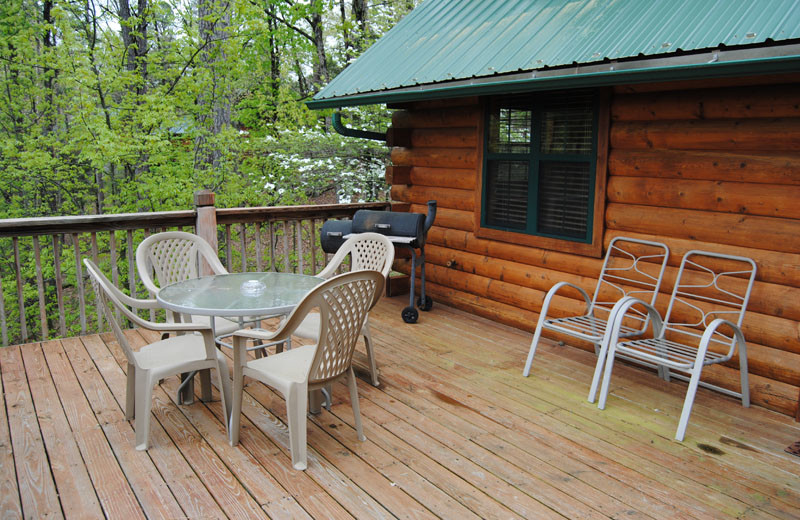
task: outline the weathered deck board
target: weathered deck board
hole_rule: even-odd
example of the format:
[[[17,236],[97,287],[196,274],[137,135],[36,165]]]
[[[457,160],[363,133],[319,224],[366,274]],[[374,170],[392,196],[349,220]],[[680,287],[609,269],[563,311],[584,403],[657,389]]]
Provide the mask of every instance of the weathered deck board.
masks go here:
[[[438,305],[415,325],[404,325],[399,316],[406,298],[385,299],[370,315],[383,386],[375,388],[359,380],[361,409],[367,442],[357,441],[348,392],[343,384],[334,385],[333,407],[308,421],[309,469],[303,473],[291,469],[284,400],[263,385],[251,381],[246,388],[240,446],[228,446],[217,390],[211,403],[176,404],[177,378],[168,378],[154,393],[149,452],[135,452],[133,423],[124,420],[126,362],[110,333],[0,350],[0,412],[0,517],[132,517],[404,518],[797,518],[800,507],[800,459],[782,452],[787,445],[800,439],[800,427],[789,418],[759,408],[743,409],[736,400],[700,389],[684,443],[672,440],[685,390],[684,383],[665,383],[646,371],[620,364],[615,369],[608,406],[603,412],[585,400],[594,364],[593,354],[544,342],[538,351],[530,378],[520,376],[531,335]],[[139,346],[153,339],[148,333],[129,331],[131,343]]]

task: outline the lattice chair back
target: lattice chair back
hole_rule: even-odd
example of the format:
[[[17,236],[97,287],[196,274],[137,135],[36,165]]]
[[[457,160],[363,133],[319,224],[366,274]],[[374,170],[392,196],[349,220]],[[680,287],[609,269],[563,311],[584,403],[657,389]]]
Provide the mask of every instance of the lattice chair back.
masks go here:
[[[333,276],[349,254],[351,261],[350,271],[365,270],[375,270],[380,272],[386,277],[390,272],[394,259],[394,246],[386,236],[372,232],[356,234],[347,239],[322,271],[317,276],[324,278],[329,278]]]
[[[340,377],[350,368],[353,353],[368,312],[377,301],[376,294],[380,294],[386,280],[380,272],[372,270],[362,270],[339,275],[319,285],[304,298],[289,318],[282,330],[292,331],[298,326],[309,311],[318,308],[320,317],[320,333],[314,358],[310,366],[308,379],[310,385],[322,384]]]
[[[615,304],[625,296],[632,296],[652,304],[655,302],[666,265],[669,252],[663,244],[624,237],[617,237],[611,240],[588,312],[598,318],[607,319]],[[642,329],[646,328],[646,314],[641,315]]]
[[[682,261],[664,320],[661,336],[695,346],[699,344],[704,332],[715,319],[721,318],[741,327],[756,274],[756,264],[749,258],[694,250],[686,253]],[[718,327],[708,339],[711,343],[712,349],[723,352],[725,362],[732,357],[735,338],[733,331],[727,327]]]
[[[152,294],[156,294],[160,288],[173,283],[197,277],[202,275],[203,261],[205,261],[213,274],[223,274],[227,273],[213,249],[204,239],[194,234],[178,231],[172,231],[151,235],[141,242],[136,252],[137,269],[144,285]]]

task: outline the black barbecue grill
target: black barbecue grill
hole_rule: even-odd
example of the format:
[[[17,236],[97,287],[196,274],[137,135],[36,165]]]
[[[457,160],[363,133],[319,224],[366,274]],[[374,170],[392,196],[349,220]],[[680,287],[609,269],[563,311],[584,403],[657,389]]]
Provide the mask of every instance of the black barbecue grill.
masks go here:
[[[421,270],[420,296],[417,301],[417,306],[424,311],[430,310],[434,301],[425,294],[425,256],[424,247],[427,233],[434,221],[436,213],[436,201],[429,201],[427,214],[364,210],[360,210],[355,213],[352,220],[330,220],[325,222],[321,229],[321,248],[327,253],[335,253],[350,234],[369,232],[375,232],[385,235],[397,247],[407,248],[411,251],[412,263],[410,281],[410,302],[408,307],[404,308],[401,315],[405,323],[415,323],[418,319],[418,312],[414,305],[415,287],[415,278],[417,259],[416,249],[420,249],[419,258]]]

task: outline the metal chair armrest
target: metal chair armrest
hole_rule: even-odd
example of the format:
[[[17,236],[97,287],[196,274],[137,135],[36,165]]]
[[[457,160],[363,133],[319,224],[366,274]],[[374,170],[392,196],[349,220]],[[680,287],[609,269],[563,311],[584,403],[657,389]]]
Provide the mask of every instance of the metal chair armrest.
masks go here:
[[[741,346],[746,344],[743,332],[739,326],[732,322],[723,318],[716,318],[707,326],[701,338],[700,348],[704,355],[708,345],[715,331],[721,326],[727,326],[731,328],[734,334],[735,341],[731,345],[725,358],[730,359],[737,344]]]
[[[586,303],[587,307],[587,314],[591,303],[591,298],[587,292],[582,288],[570,282],[563,281],[557,283],[550,288],[546,295],[543,305],[543,309],[548,308],[550,300],[554,297],[559,290],[565,287],[569,287],[574,289],[580,292],[584,299]]]

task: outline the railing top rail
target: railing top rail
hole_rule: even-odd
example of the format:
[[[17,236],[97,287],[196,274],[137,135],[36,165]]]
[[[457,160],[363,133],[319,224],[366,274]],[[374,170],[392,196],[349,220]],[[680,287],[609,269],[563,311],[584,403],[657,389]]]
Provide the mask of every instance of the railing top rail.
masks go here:
[[[135,229],[150,227],[194,226],[196,220],[196,210],[191,210],[175,211],[73,216],[0,219],[0,237],[26,236],[95,231]],[[338,204],[233,208],[216,208],[218,224],[227,224],[275,219],[329,218],[349,216],[358,209],[388,209],[391,205],[387,202]]]

